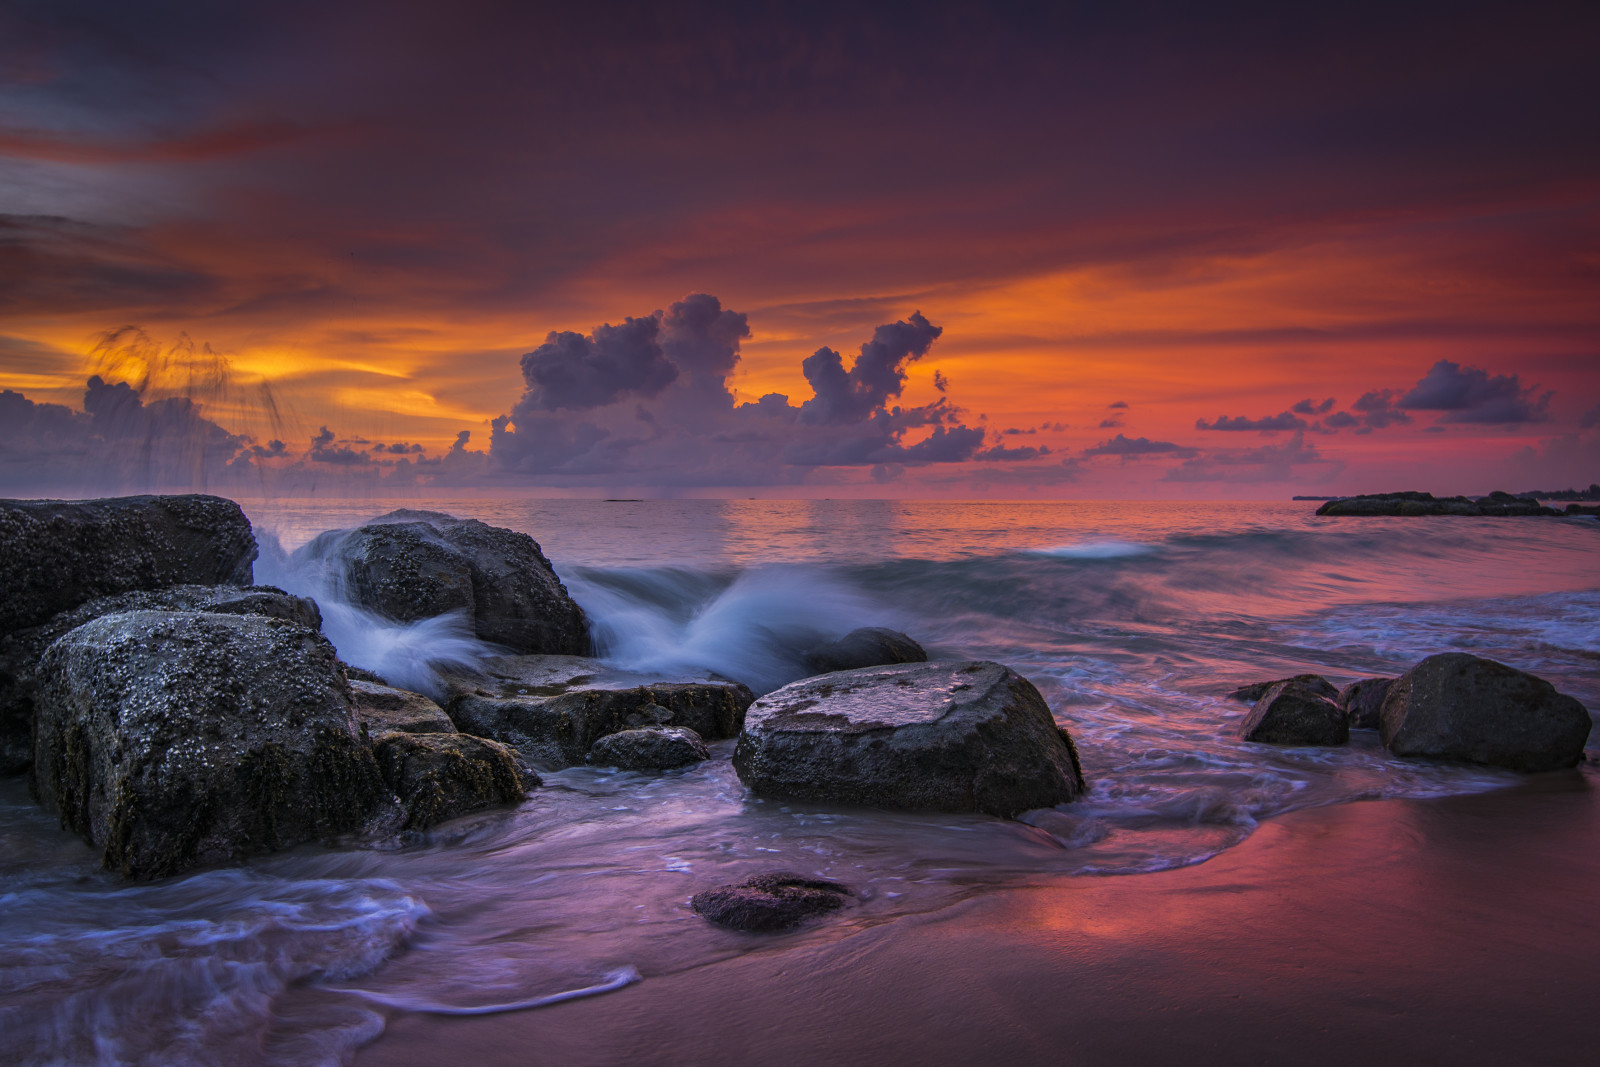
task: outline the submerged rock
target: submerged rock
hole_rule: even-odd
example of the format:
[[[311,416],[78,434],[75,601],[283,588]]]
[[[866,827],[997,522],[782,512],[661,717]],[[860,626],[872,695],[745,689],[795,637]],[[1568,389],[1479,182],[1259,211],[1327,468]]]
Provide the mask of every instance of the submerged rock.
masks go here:
[[[1392,683],[1381,708],[1380,736],[1395,755],[1459,760],[1528,772],[1574,767],[1581,760],[1593,720],[1582,702],[1558,692],[1549,682],[1504,664],[1463,653],[1444,653],[1426,658]]]
[[[742,781],[757,794],[820,802],[921,810],[975,811],[1004,816],[1074,800],[1085,788],[1075,749],[1067,732],[1057,726],[1035,686],[1001,664],[979,661],[874,667],[800,680],[761,698],[749,708],[732,763]]]
[[[403,829],[421,830],[451,819],[486,809],[521,802],[527,790],[539,786],[541,781],[520,768],[511,750],[493,741],[454,733],[411,733],[393,730],[375,738],[371,747],[384,782],[399,798],[405,813]]]
[[[0,500],[0,634],[45,623],[53,616],[95,597],[188,584],[249,586],[257,547],[249,521],[236,503],[210,495],[128,497],[81,501],[34,501]]]
[[[1245,741],[1286,745],[1343,745],[1349,741],[1349,725],[1344,711],[1318,688],[1290,678],[1276,683],[1256,703],[1241,729],[1241,735]]]
[[[372,735],[394,731],[415,734],[440,733],[457,733],[456,728],[450,718],[437,703],[423,695],[363,680],[350,681],[352,705],[359,724]]]
[[[1337,700],[1339,690],[1323,677],[1316,674],[1300,674],[1291,678],[1271,680],[1248,684],[1240,687],[1229,694],[1229,698],[1253,703],[1257,702],[1271,689],[1286,682],[1294,682],[1330,700]]]
[[[903,633],[882,627],[867,627],[854,630],[838,640],[809,650],[803,655],[807,666],[813,673],[827,673],[867,667],[927,661],[927,654],[918,643]]]
[[[1345,713],[1347,721],[1352,729],[1378,729],[1380,724],[1380,714],[1383,701],[1395,678],[1370,678],[1352,682],[1339,691],[1336,702]]]
[[[314,630],[320,629],[321,619],[316,603],[272,587],[179,585],[164,589],[97,597],[58,614],[39,626],[29,627],[0,636],[0,773],[24,773],[32,759],[32,724],[38,659],[58,637],[99,616],[137,610],[198,611],[243,615],[259,615],[293,622]]]
[[[654,727],[624,730],[604,736],[597,740],[588,752],[587,761],[591,765],[616,767],[625,770],[639,771],[672,769],[707,760],[710,754],[701,736],[695,730],[678,727]]]
[[[452,698],[447,711],[461,732],[492,738],[515,747],[532,761],[558,767],[583,763],[595,742],[606,735],[637,728],[664,725],[691,729],[703,738],[717,739],[735,736],[743,723],[744,714],[754,697],[748,687],[732,682],[660,682],[626,688],[571,686],[554,693],[501,697],[469,693]]]
[[[104,867],[130,877],[155,878],[361,828],[393,813],[393,799],[357,729],[334,650],[318,633],[288,621],[252,615],[139,611],[97,617],[60,638],[40,659],[32,785],[38,801],[101,851]]]
[[[335,561],[347,595],[357,605],[401,621],[412,621],[458,611],[471,617],[477,637],[521,653],[586,655],[591,649],[586,617],[569,595],[535,541],[528,535],[441,513],[400,509],[353,530],[331,531],[318,536],[296,554]]]
[[[691,909],[712,923],[732,929],[751,932],[768,932],[793,928],[812,916],[840,909],[851,895],[850,890],[842,884],[788,873],[776,873],[753,877],[742,882],[723,886],[696,894],[691,899]]]

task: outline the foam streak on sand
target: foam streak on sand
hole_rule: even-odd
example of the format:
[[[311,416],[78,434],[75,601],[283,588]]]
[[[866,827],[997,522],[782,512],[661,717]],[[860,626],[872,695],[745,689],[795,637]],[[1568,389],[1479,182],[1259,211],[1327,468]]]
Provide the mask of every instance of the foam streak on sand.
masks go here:
[[[350,988],[325,987],[327,992],[352,995],[382,1006],[409,1012],[439,1015],[467,1016],[497,1014],[532,1009],[615,991],[642,980],[638,970],[630,966],[607,974],[603,982],[595,985],[517,1001],[475,1006],[452,1006],[430,1001]]]

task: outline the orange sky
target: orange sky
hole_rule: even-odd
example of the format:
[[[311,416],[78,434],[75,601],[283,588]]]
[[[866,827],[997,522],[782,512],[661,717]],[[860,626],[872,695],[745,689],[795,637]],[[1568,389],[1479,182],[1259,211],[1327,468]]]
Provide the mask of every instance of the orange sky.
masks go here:
[[[528,388],[517,361],[553,331],[587,332],[707,292],[749,321],[729,387],[740,402],[778,391],[797,407],[813,394],[800,364],[822,345],[851,358],[877,327],[920,312],[944,331],[884,405],[952,404],[943,422],[985,430],[984,442],[1050,449],[1030,459],[909,463],[883,458],[928,434],[911,427],[875,459],[774,474],[774,494],[1264,496],[1419,486],[1447,492],[1555,487],[1600,478],[1600,173],[1571,80],[1593,79],[1549,12],[1478,12],[1447,27],[1456,49],[1408,66],[1408,37],[1441,33],[1433,24],[1283,25],[1240,35],[1209,26],[1186,44],[1131,25],[926,27],[903,42],[918,62],[883,52],[904,26],[838,23],[826,12],[780,30],[757,19],[708,41],[658,25],[607,38],[595,25],[540,27],[572,38],[581,58],[511,75],[518,53],[483,52],[494,27],[462,15],[427,73],[397,64],[408,42],[443,33],[437,13],[409,12],[342,66],[333,60],[357,19],[300,39],[296,11],[253,46],[221,15],[142,50],[115,33],[27,24],[24,71],[0,99],[0,281],[0,388],[79,408],[102,332],[135,324],[160,348],[186,337],[227,360],[232,388],[195,395],[215,422],[258,443],[281,437],[288,466],[323,426],[341,441],[415,442],[436,458],[466,429],[475,452]],[[1381,427],[1335,427],[1313,414],[1302,431],[1207,431],[1199,420],[1274,417],[1307,398],[1341,413],[1369,392],[1408,396],[1441,359],[1487,389]],[[617,456],[490,476],[499,488],[651,487],[657,473]],[[1089,452],[1118,435],[1174,446],[1142,457]],[[221,52],[200,75],[168,53],[201,41]],[[566,76],[598,62],[616,79],[585,97]],[[1515,64],[1473,66],[1509,34],[1526,38]],[[1030,62],[1033,35],[1067,49],[1060,67]],[[705,85],[683,74],[711,49],[725,66]],[[1509,94],[1545,117],[1471,109]],[[686,470],[671,491],[718,491]],[[185,388],[158,375],[147,400]],[[976,33],[1000,58],[957,46]],[[771,82],[774,47],[794,69]],[[215,101],[197,104],[195,78],[213,85]]]

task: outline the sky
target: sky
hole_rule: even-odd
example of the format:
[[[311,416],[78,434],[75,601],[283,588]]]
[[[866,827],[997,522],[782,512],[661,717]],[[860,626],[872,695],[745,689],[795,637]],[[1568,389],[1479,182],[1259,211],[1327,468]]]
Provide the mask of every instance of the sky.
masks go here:
[[[1600,15],[1595,4],[668,4],[164,3],[0,2],[0,491],[18,495],[93,489],[984,498],[1265,498],[1418,488],[1444,493],[1565,488],[1600,480]]]

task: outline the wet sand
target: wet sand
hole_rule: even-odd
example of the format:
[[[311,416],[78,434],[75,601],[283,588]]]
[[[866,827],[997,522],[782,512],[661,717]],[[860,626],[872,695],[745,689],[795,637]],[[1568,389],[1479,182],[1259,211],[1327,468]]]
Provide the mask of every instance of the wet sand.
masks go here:
[[[1600,1057],[1600,801],[1590,777],[1573,772],[1540,776],[1511,791],[1430,801],[1374,801],[1295,813],[1270,821],[1242,846],[1195,868],[1139,876],[1063,878],[1050,884],[983,893],[938,913],[858,929],[844,925],[764,939],[746,956],[680,974],[653,977],[617,993],[526,1012],[464,1019],[399,1014],[355,1062],[362,1067],[433,1064],[918,1063],[1591,1063]]]

